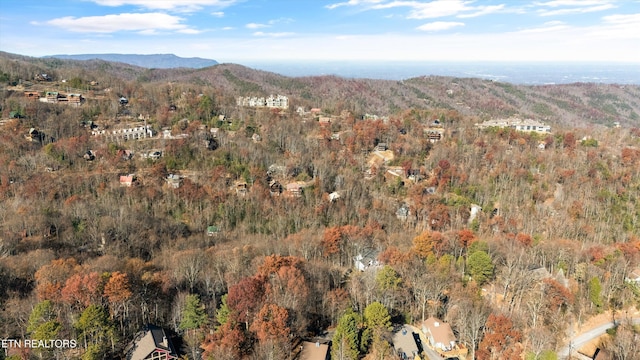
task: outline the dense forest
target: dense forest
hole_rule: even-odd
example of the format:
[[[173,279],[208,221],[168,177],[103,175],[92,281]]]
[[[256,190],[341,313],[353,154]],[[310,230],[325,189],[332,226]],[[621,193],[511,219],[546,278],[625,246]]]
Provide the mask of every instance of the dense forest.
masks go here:
[[[330,340],[332,359],[396,359],[391,338],[394,327],[436,317],[450,324],[458,341],[468,349],[468,359],[555,359],[561,357],[579,327],[600,314],[619,322],[597,345],[612,359],[639,359],[640,330],[632,321],[640,304],[640,285],[628,280],[640,264],[640,86],[595,84],[523,86],[476,79],[458,79],[432,76],[396,81],[325,77],[291,78],[226,63],[203,69],[145,69],[111,62],[43,59],[0,53],[0,339],[76,339],[77,348],[40,348],[9,356],[13,359],[124,359],[127,346],[147,323],[167,328],[183,359],[295,359],[301,340]],[[513,116],[536,119],[553,127],[550,133],[524,132],[509,128],[477,129],[474,123]],[[237,96],[268,97],[271,93],[289,96],[289,109],[238,107]],[[144,125],[153,129],[153,137],[125,141],[91,133]],[[34,101],[26,93],[44,97],[47,91],[84,96],[80,105]],[[362,271],[353,266],[357,258],[370,256],[376,265]],[[435,142],[426,133],[435,126],[443,135]]]

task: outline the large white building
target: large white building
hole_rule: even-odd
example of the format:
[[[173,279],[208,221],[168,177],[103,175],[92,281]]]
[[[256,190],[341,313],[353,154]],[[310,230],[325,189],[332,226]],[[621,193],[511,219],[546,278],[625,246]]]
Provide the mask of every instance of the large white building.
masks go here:
[[[153,131],[150,125],[141,125],[139,126],[131,127],[109,130],[96,130],[92,131],[92,135],[95,136],[104,137],[108,139],[117,141],[120,140],[138,140],[144,138],[153,138]]]
[[[497,127],[504,128],[509,127],[519,131],[531,131],[541,133],[551,133],[551,127],[541,122],[531,119],[522,119],[515,117],[505,119],[494,119],[483,122],[484,123],[475,124],[476,127],[483,129],[493,127]]]
[[[258,107],[277,108],[288,109],[288,97],[281,95],[271,95],[267,98],[261,97],[237,97],[237,105],[245,107]]]

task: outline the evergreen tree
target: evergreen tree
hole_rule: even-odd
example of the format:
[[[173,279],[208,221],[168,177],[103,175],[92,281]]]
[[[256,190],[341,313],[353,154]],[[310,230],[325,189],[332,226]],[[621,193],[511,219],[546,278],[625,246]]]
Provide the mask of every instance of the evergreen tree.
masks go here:
[[[493,277],[495,267],[492,262],[491,257],[485,251],[476,251],[471,254],[468,259],[468,271],[470,276],[479,284],[483,284],[489,280]]]
[[[89,305],[83,312],[75,324],[75,327],[81,340],[84,344],[86,352],[83,357],[83,360],[88,359],[102,359],[109,343],[113,349],[115,345],[115,330],[109,319],[108,311],[103,307],[98,305]]]
[[[228,294],[226,294],[221,297],[221,304],[220,308],[216,311],[216,319],[219,324],[216,328],[216,330],[217,330],[224,326],[230,319],[231,314],[231,310],[228,305],[227,302],[227,298]]]
[[[588,282],[589,297],[590,301],[595,305],[599,313],[601,311],[603,306],[603,302],[601,296],[602,286],[600,281],[598,277],[594,277]]]
[[[361,321],[360,317],[352,311],[349,311],[340,318],[332,342],[332,358],[339,360],[353,360],[358,359],[359,353],[359,330],[358,326]]]
[[[371,344],[375,349],[384,348],[385,337],[392,329],[391,317],[386,307],[382,304],[378,302],[373,302],[364,309],[364,320],[365,328],[361,340],[361,349],[367,352]]]
[[[198,295],[193,294],[186,296],[186,301],[182,313],[182,320],[179,326],[181,330],[193,330],[198,329],[205,324],[207,317],[205,312],[204,307],[201,303]]]
[[[206,323],[207,315],[198,295],[194,294],[191,294],[186,297],[186,301],[182,313],[182,320],[179,326],[179,329],[186,330],[185,339],[188,346],[191,350],[192,358],[198,358],[199,354],[199,344],[202,342],[201,327]]]
[[[61,324],[57,319],[57,317],[54,311],[53,304],[50,300],[44,300],[35,306],[29,317],[27,331],[30,335],[30,338],[34,340],[45,340],[56,339],[62,328]],[[39,348],[35,350],[41,358],[45,358],[52,357],[52,349]]]

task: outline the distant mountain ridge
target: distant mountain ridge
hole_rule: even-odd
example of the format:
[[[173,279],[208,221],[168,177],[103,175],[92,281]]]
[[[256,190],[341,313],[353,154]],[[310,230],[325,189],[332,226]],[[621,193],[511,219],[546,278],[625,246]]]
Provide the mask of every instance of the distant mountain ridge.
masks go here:
[[[326,109],[330,113],[345,109],[357,114],[391,115],[412,109],[444,109],[454,111],[464,116],[475,117],[478,121],[515,116],[540,120],[554,127],[588,127],[592,126],[611,127],[617,122],[623,127],[640,127],[640,86],[627,84],[585,83],[581,82],[558,85],[525,85],[475,78],[437,76],[427,75],[398,81],[392,80],[343,78],[335,75],[290,77],[271,72],[253,69],[239,64],[220,64],[203,69],[183,68],[161,69],[148,69],[120,62],[110,62],[102,60],[89,60],[83,61],[50,57],[37,58],[0,51],[0,76],[17,83],[21,79],[32,79],[34,74],[47,73],[53,80],[68,79],[81,75],[87,80],[95,80],[105,85],[114,83],[114,79],[141,84],[164,84],[171,83],[196,85],[200,88],[218,93],[221,106],[235,109],[235,98],[239,96],[267,97],[272,93],[289,96],[292,110],[300,106],[308,108],[316,107]]]
[[[152,54],[148,55],[132,54],[115,54],[88,54],[66,55],[53,55],[45,57],[53,58],[75,60],[91,60],[96,59],[113,62],[119,62],[146,68],[157,68],[161,69],[176,68],[191,68],[198,69],[216,65],[219,63],[214,60],[195,57],[191,58],[185,58],[177,56],[173,54]]]

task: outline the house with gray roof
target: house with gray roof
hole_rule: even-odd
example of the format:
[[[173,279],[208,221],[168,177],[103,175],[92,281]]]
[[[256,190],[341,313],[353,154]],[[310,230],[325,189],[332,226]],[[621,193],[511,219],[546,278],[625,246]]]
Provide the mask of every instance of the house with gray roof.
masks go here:
[[[167,360],[178,359],[178,356],[172,343],[164,329],[154,325],[148,324],[144,330],[137,334],[135,340],[127,347],[127,360]]]

